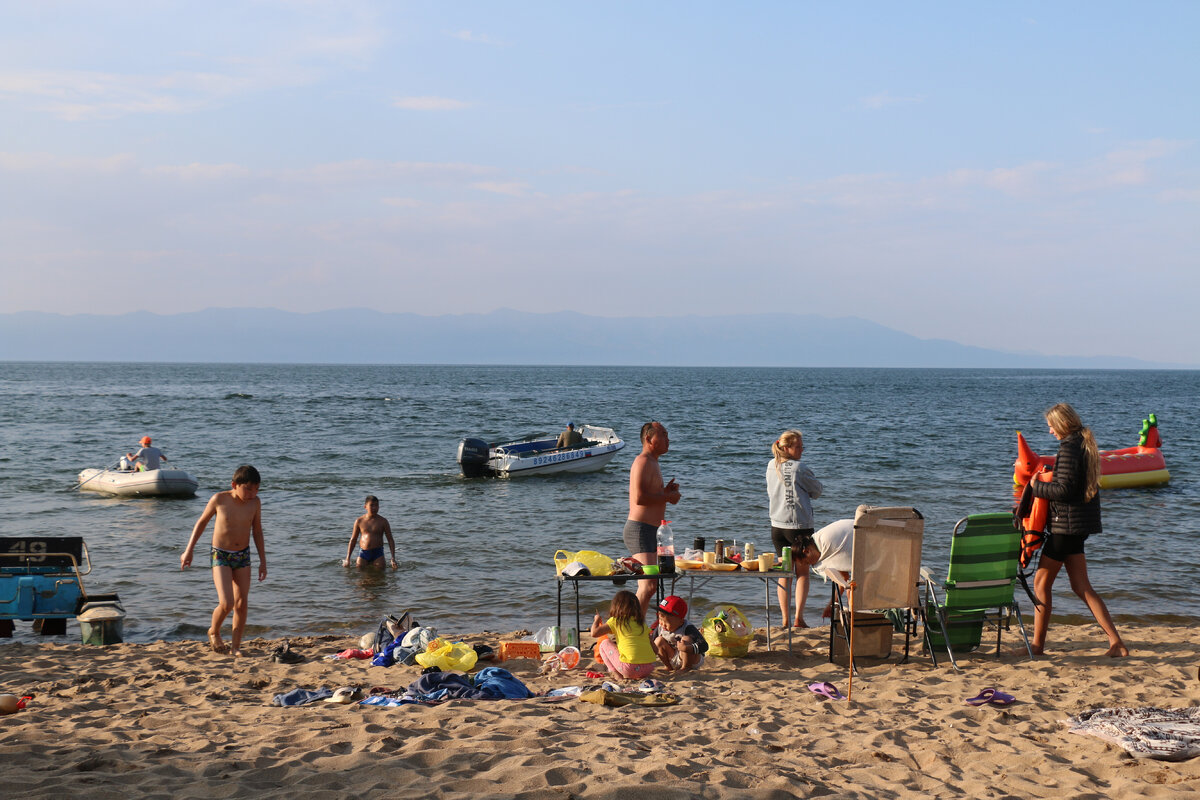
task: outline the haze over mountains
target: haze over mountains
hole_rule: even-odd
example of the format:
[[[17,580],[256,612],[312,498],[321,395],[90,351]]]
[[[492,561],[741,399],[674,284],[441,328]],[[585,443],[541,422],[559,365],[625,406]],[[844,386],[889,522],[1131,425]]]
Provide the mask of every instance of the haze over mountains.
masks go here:
[[[48,361],[425,364],[461,364],[871,367],[1012,368],[1181,368],[1195,365],[1166,364],[1121,357],[1074,357],[998,351],[941,340],[924,340],[859,318],[785,314],[620,318],[595,317],[573,312],[542,314],[504,310],[483,314],[431,316],[352,309],[306,313],[240,308],[165,315],[140,312],[118,315],[65,315],[36,312],[0,313],[0,360]]]

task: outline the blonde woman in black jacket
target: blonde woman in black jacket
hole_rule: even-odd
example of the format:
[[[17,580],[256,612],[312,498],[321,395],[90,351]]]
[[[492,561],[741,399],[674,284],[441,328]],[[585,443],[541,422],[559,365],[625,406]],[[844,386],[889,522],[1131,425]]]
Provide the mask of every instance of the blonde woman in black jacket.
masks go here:
[[[1065,565],[1072,589],[1086,604],[1109,639],[1108,657],[1126,657],[1129,652],[1118,633],[1106,605],[1090,584],[1084,552],[1084,543],[1089,534],[1101,532],[1101,513],[1098,493],[1100,468],[1099,453],[1092,431],[1084,426],[1077,412],[1070,404],[1060,403],[1050,408],[1044,415],[1051,433],[1060,443],[1051,482],[1032,481],[1032,494],[1049,501],[1047,535],[1034,580],[1034,589],[1040,603],[1035,612],[1032,648],[1036,656],[1043,653],[1052,606],[1051,589],[1060,570]]]

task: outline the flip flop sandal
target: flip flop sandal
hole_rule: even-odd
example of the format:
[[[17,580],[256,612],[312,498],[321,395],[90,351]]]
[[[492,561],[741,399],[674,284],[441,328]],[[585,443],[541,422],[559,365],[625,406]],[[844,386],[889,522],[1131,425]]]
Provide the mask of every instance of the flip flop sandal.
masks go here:
[[[1015,696],[996,690],[988,701],[989,704],[1002,707],[1012,705],[1016,700]]]
[[[989,702],[997,693],[996,689],[989,687],[982,690],[977,696],[963,700],[965,703],[974,706],[980,706]]]
[[[643,681],[638,687],[637,691],[647,694],[653,694],[665,691],[664,685],[660,681],[650,678]]]
[[[827,682],[816,682],[809,685],[808,689],[815,694],[820,695],[830,700],[839,700],[844,699],[844,695],[832,684]]]

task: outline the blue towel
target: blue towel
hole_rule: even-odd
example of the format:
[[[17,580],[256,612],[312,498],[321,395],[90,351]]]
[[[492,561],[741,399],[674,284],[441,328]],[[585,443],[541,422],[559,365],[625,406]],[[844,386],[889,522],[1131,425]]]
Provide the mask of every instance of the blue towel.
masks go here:
[[[376,666],[390,667],[397,663],[411,665],[415,663],[415,657],[418,652],[415,648],[401,647],[401,640],[398,638],[385,646],[383,650],[373,657],[371,663]]]
[[[488,667],[478,671],[473,678],[474,687],[478,690],[495,699],[526,699],[536,696],[522,682],[505,669],[497,667]]]
[[[299,706],[322,700],[333,695],[332,691],[325,687],[315,690],[297,688],[282,694],[275,695],[272,702],[273,706]]]
[[[457,672],[436,672],[422,675],[408,687],[405,696],[418,700],[437,702],[452,699],[491,699],[490,695],[473,687],[469,678]]]
[[[374,695],[363,700],[358,704],[365,705],[387,707],[395,707],[410,704],[419,704],[422,702],[415,699],[407,697],[396,697],[380,695]]]

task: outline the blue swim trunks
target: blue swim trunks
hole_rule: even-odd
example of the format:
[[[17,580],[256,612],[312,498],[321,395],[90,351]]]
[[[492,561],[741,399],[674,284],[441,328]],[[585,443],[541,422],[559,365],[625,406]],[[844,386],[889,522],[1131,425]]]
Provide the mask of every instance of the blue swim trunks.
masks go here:
[[[382,558],[384,555],[384,549],[381,545],[380,547],[367,550],[368,549],[360,549],[358,557],[364,561],[370,562]]]
[[[249,568],[251,565],[250,548],[248,547],[240,551],[227,551],[213,547],[211,553],[212,568],[224,567],[228,567],[234,570],[245,568]]]

